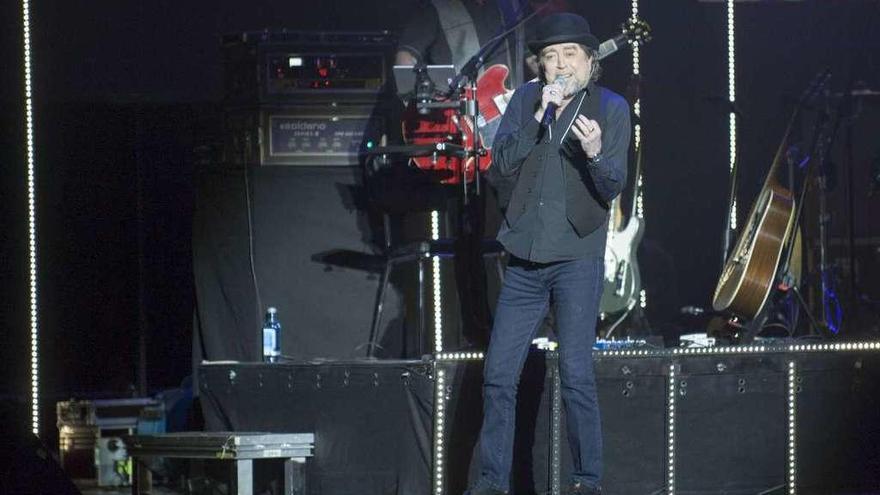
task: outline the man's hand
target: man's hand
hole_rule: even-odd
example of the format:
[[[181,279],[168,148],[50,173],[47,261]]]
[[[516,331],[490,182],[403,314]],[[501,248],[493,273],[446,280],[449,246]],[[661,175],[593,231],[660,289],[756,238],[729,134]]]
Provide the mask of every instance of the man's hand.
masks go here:
[[[416,57],[410,52],[406,50],[400,50],[396,53],[395,60],[395,65],[415,65],[418,61]]]
[[[541,93],[541,106],[535,114],[535,118],[539,123],[544,117],[544,113],[547,109],[547,105],[551,103],[555,103],[557,109],[562,107],[562,85],[558,84],[545,84],[544,87],[543,93]]]
[[[563,85],[554,83],[552,84],[546,84],[543,88],[541,108],[542,114],[547,107],[549,103],[554,103],[558,108],[562,105],[563,99]]]
[[[573,134],[579,141],[581,146],[587,157],[591,159],[596,157],[601,151],[602,146],[601,139],[601,128],[597,122],[579,114],[571,129]]]
[[[536,120],[541,121],[549,103],[554,103],[557,107],[557,109],[561,107],[563,102],[563,86],[560,84],[548,84],[544,85],[542,95],[540,108],[538,110],[535,114]]]

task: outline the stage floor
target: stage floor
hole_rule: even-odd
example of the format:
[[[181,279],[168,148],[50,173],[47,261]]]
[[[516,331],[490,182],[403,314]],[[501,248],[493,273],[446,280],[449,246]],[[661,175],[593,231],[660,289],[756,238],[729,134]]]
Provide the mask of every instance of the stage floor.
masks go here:
[[[132,491],[131,486],[117,487],[99,487],[95,480],[73,480],[75,485],[77,486],[83,495],[131,495]],[[185,495],[185,491],[179,491],[159,486],[154,486],[152,495]]]
[[[595,352],[595,363],[603,425],[606,492],[615,494],[684,493],[788,493],[792,484],[799,493],[880,493],[880,343],[853,343],[675,349],[639,349]],[[350,361],[272,364],[252,363],[203,363],[198,372],[201,401],[209,430],[315,432],[317,441],[308,479],[311,494],[350,494],[353,486],[360,487],[359,493],[460,494],[476,472],[473,454],[481,418],[482,355],[478,353],[448,353],[420,361]],[[558,493],[571,470],[554,353],[535,350],[529,356],[520,385],[514,460],[514,493]]]

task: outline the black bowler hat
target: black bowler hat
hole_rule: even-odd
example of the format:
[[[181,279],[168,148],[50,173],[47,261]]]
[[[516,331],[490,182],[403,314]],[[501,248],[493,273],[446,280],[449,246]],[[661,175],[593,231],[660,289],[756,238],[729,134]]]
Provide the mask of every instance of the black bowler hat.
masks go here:
[[[589,24],[585,18],[573,13],[556,13],[547,16],[539,22],[535,29],[535,37],[527,43],[533,53],[538,55],[543,48],[550,45],[561,43],[577,43],[585,45],[595,50],[599,48],[599,40],[591,32]]]

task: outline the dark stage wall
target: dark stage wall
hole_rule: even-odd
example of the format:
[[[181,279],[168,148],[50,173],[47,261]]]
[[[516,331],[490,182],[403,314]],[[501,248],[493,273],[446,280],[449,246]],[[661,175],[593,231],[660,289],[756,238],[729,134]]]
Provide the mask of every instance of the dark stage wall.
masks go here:
[[[45,383],[51,398],[65,398],[78,393],[125,393],[134,381],[132,329],[142,324],[138,306],[146,309],[150,339],[149,382],[157,387],[175,385],[188,371],[193,299],[190,237],[196,169],[191,151],[196,144],[217,139],[221,90],[219,36],[223,33],[267,27],[299,29],[396,29],[418,1],[362,2],[347,0],[315,2],[93,2],[86,6],[52,0],[33,4],[40,208],[42,308]],[[676,1],[642,2],[641,15],[654,27],[654,40],[642,50],[647,231],[641,255],[654,326],[671,323],[680,305],[708,303],[719,265],[727,170],[727,111],[706,98],[726,95],[726,14],[723,2]],[[869,87],[878,88],[878,28],[861,35],[861,23],[876,22],[876,1],[738,2],[737,47],[739,98],[744,121],[740,135],[743,172],[741,202],[743,212],[766,171],[789,110],[784,96],[799,94],[811,75],[828,64],[836,70],[835,91],[844,85],[848,56],[864,51],[857,66]],[[26,395],[26,330],[28,315],[26,292],[24,203],[21,138],[20,79],[12,69],[2,75],[4,119],[12,130],[2,136],[4,231],[1,244],[4,263],[3,326],[11,331],[4,348],[12,375],[1,392],[22,400]],[[574,2],[601,37],[610,36],[628,13],[628,1]],[[20,61],[19,14],[15,2],[6,2],[2,10],[4,60]],[[622,53],[606,62],[605,84],[623,93],[629,67],[628,56]],[[864,185],[871,149],[870,132],[860,131],[861,154],[856,184]],[[147,215],[137,222],[138,155]],[[877,103],[865,103],[863,126],[877,121]],[[860,211],[878,211],[877,195],[859,205]],[[876,253],[866,246],[867,262],[876,264]],[[862,216],[858,227],[871,226],[872,216]],[[145,260],[146,271],[138,272],[138,260]],[[140,285],[147,288],[139,304]]]
[[[4,131],[0,133],[0,233],[0,340],[0,362],[8,363],[0,369],[0,399],[7,403],[0,407],[0,418],[19,421],[22,429],[25,423],[22,415],[10,415],[8,411],[26,411],[25,398],[28,394],[29,364],[23,359],[28,353],[24,350],[30,341],[28,301],[27,236],[27,204],[24,138],[23,76],[19,71],[22,45],[20,34],[18,7],[16,2],[5,2],[0,5],[0,57],[4,62],[5,70],[0,71],[0,118]],[[16,425],[10,425],[11,429],[16,429]]]
[[[197,208],[194,224],[194,267],[196,276],[198,349],[203,354],[196,357],[212,360],[233,359],[247,361],[260,359],[260,322],[266,307],[276,306],[282,326],[282,353],[296,359],[366,357],[379,276],[375,270],[356,269],[322,262],[322,255],[344,250],[360,256],[362,260],[378,254],[377,234],[382,235],[368,213],[361,171],[356,167],[280,167],[218,168],[200,173]],[[400,330],[403,326],[400,299],[393,286],[387,296],[381,343],[385,344],[376,356],[397,357],[401,354]],[[248,200],[251,205],[251,225],[248,218]]]

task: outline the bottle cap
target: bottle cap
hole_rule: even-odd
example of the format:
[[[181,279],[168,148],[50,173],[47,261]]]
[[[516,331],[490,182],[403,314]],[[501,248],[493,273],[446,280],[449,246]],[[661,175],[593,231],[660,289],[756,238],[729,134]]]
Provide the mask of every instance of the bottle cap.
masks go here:
[[[268,307],[267,312],[272,314],[277,313],[277,309],[274,307]]]

